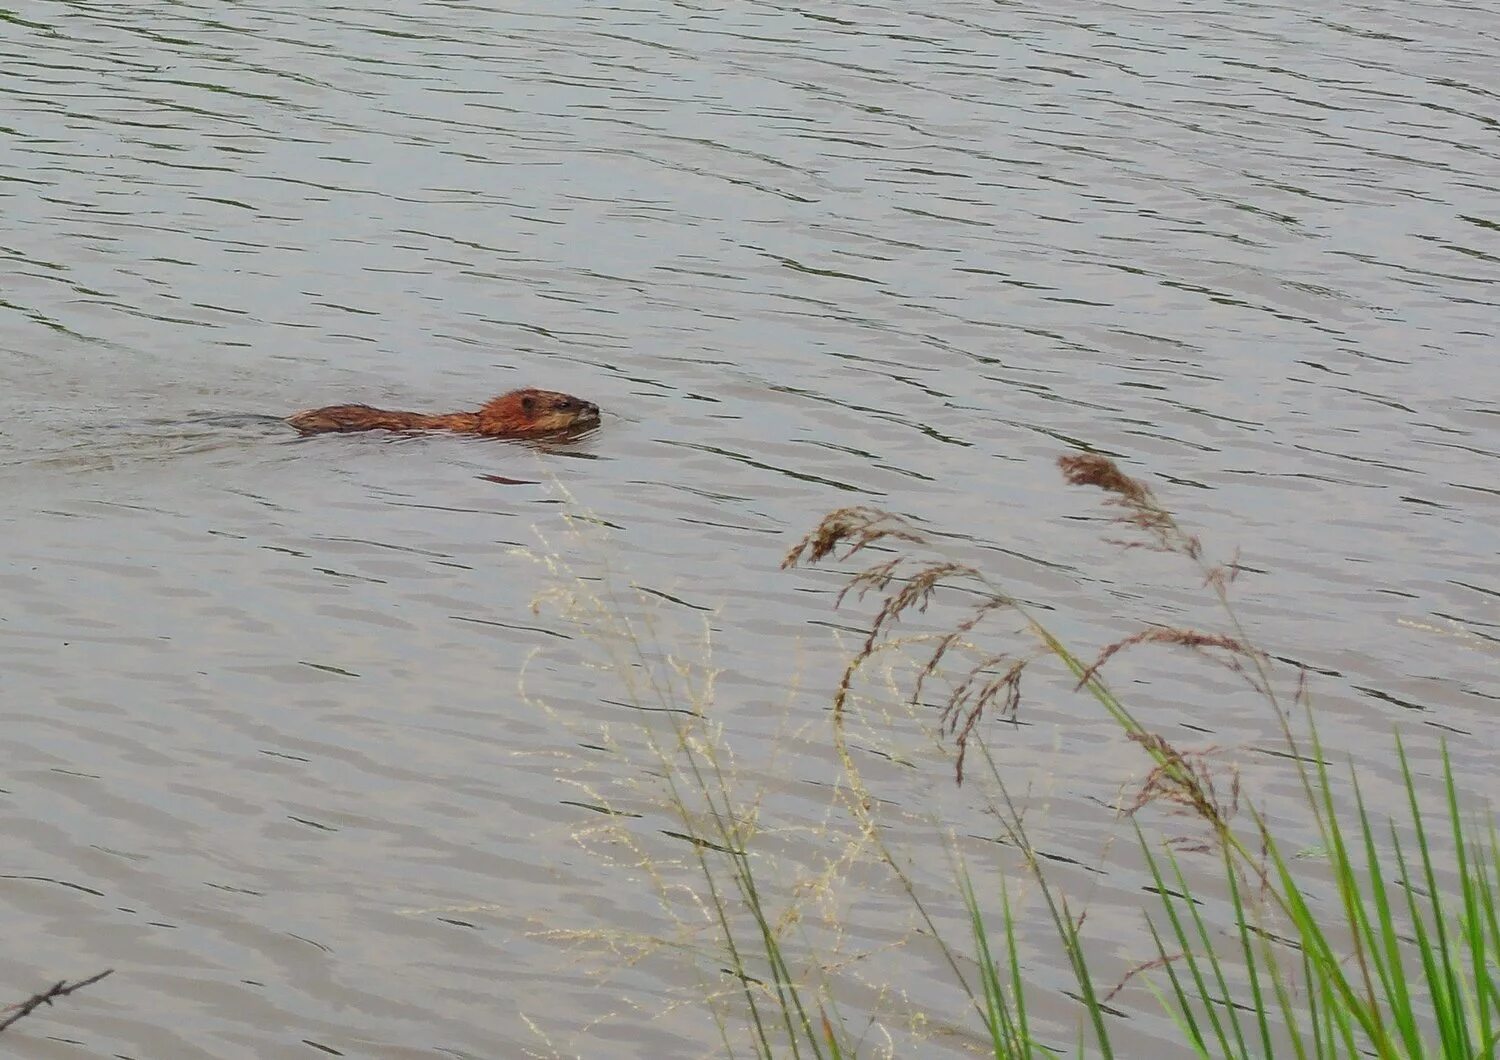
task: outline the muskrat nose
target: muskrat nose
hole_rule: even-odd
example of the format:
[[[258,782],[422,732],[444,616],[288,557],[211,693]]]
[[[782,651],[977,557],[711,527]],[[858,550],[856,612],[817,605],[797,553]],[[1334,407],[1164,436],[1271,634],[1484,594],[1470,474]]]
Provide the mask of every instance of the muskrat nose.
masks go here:
[[[600,409],[597,404],[586,401],[581,402],[583,412],[589,416],[597,418],[600,413]]]

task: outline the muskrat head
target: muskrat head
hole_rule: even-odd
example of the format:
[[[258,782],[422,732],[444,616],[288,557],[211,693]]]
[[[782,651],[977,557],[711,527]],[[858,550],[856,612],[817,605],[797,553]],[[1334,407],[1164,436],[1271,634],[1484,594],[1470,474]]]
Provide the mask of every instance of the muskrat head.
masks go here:
[[[600,412],[597,405],[561,392],[525,388],[502,395],[485,404],[478,414],[481,434],[546,434],[567,432],[595,425],[598,421]]]

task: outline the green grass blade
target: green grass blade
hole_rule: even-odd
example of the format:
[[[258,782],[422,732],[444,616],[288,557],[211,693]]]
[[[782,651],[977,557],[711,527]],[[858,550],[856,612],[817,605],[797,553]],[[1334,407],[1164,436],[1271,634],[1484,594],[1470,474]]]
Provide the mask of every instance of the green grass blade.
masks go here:
[[[1214,1054],[1209,1052],[1200,1035],[1196,1033],[1195,1027],[1189,1023],[1181,1004],[1177,1004],[1148,979],[1146,985],[1163,1009],[1172,1018],[1184,1040],[1202,1060],[1219,1060]],[[1153,925],[1148,920],[1148,924],[1160,950],[1161,943]]]
[[[1316,771],[1317,795],[1321,802],[1324,839],[1329,851],[1328,863],[1333,875],[1354,951],[1352,964],[1358,969],[1360,980],[1358,987],[1349,979],[1344,960],[1315,970],[1336,987],[1344,1000],[1344,1007],[1356,1011],[1368,1034],[1378,1042],[1386,1042],[1388,1036],[1371,975],[1368,945],[1371,933],[1353,857],[1346,839],[1325,757],[1315,742],[1318,751]],[[1334,956],[1332,946],[1319,949],[1328,956]],[[1327,940],[1319,926],[1318,935]],[[1315,951],[1315,965],[1320,951]],[[1384,1051],[1390,1052],[1390,1042]]]
[[[1356,776],[1352,779],[1356,813],[1358,817],[1370,897],[1374,907],[1374,920],[1361,920],[1360,929],[1365,933],[1367,950],[1381,983],[1388,1010],[1408,1054],[1414,1056],[1421,1055],[1422,1044],[1401,951],[1403,943],[1396,925],[1385,879],[1386,870],[1376,844],[1376,832],[1363,798],[1362,790]]]
[[[1291,920],[1295,935],[1308,957],[1316,982],[1326,983],[1339,1003],[1336,1007],[1335,1018],[1346,1020],[1351,1018],[1360,1025],[1376,1055],[1394,1060],[1402,1054],[1389,1040],[1371,1007],[1349,980],[1339,956],[1291,871],[1275,840],[1268,840],[1266,849],[1274,875],[1274,884],[1282,900],[1284,909]]]
[[[1162,908],[1166,915],[1178,953],[1169,954],[1154,922],[1147,921],[1183,1016],[1191,1032],[1196,1048],[1206,1048],[1207,1039],[1195,1013],[1200,1001],[1213,1031],[1213,1038],[1218,1044],[1218,1055],[1225,1055],[1227,1039],[1211,1000],[1186,927],[1177,912],[1178,901],[1167,886],[1156,854],[1138,828],[1137,835]],[[1182,982],[1176,967],[1179,957],[1192,980],[1192,990]],[[1183,890],[1187,897],[1181,900],[1191,905],[1191,894]],[[1176,874],[1181,881],[1180,867]]]
[[[1093,1028],[1097,1044],[1103,1057],[1112,1060],[1114,1054],[1104,1019],[1104,1013],[1088,969],[1079,930],[1069,911],[1065,897],[1060,899],[1043,880],[1042,887],[1054,925],[1064,945],[1075,980],[1079,986],[1087,1014]]]
[[[1232,906],[1236,911],[1235,924],[1251,993],[1251,1003],[1256,1017],[1257,1027],[1260,1036],[1261,1056],[1269,1057],[1273,1054],[1269,1022],[1268,1006],[1262,986],[1260,965],[1257,960],[1249,929],[1250,917],[1241,890],[1239,875],[1229,850],[1225,849],[1222,853],[1225,875],[1230,891]],[[1289,1026],[1294,1025],[1292,1013],[1283,1011]],[[1250,1055],[1241,1037],[1241,1047],[1246,1057]]]
[[[1007,1002],[998,967],[991,951],[983,915],[968,872],[960,865],[957,869],[962,899],[968,913],[978,963],[984,1003],[983,1016],[996,1058],[1027,1055],[1024,1042],[1019,1037],[1016,1024]],[[1007,914],[1006,929],[1009,947],[1014,948],[1014,925]],[[1018,990],[1020,981],[1013,980]]]
[[[1486,982],[1492,977],[1485,929],[1484,894],[1488,893],[1491,912],[1495,905],[1493,892],[1479,890],[1479,875],[1483,862],[1477,860],[1472,867],[1469,858],[1470,838],[1461,814],[1451,762],[1446,741],[1441,746],[1444,785],[1450,826],[1455,846],[1456,865],[1460,883],[1460,925],[1464,935],[1468,972],[1461,984],[1466,1021],[1481,1042],[1491,1042],[1496,1036],[1495,1015],[1486,1001]]]
[[[1182,1030],[1190,1045],[1203,1056],[1219,1056],[1217,1052],[1212,1052],[1196,1017],[1192,994],[1177,972],[1176,965],[1179,953],[1169,953],[1154,921],[1148,915],[1147,926],[1161,959],[1162,965],[1172,989],[1172,1000],[1176,1004],[1168,1004],[1165,996],[1152,985],[1152,990],[1159,998]]]
[[[1397,753],[1407,790],[1408,800],[1432,922],[1434,959],[1430,962],[1436,973],[1429,984],[1438,1031],[1447,1056],[1473,1056],[1474,1052],[1468,1025],[1463,1013],[1462,992],[1454,962],[1454,950],[1449,934],[1443,895],[1438,887],[1434,862],[1416,792],[1416,784],[1403,743],[1398,736],[1396,742]]]
[[[1031,1048],[1031,1039],[1025,997],[1024,982],[1021,975],[1018,951],[1017,935],[1014,927],[1015,923],[1009,898],[1009,890],[1002,884],[1001,892],[1003,913],[1006,919],[1006,937],[1008,962],[1018,1040]]]
[[[1202,918],[1178,859],[1169,852],[1169,860],[1183,896],[1182,902],[1187,908],[1192,918],[1196,935],[1200,941],[1218,989],[1217,1002],[1224,1007],[1237,1047],[1237,1055],[1249,1058],[1240,1023],[1239,1014],[1220,960],[1212,934]],[[1205,996],[1205,1003],[1220,1041],[1221,1055],[1231,1056],[1230,1045],[1215,1011],[1215,1002]],[[1245,910],[1236,903],[1232,906],[1236,922],[1243,920]]]

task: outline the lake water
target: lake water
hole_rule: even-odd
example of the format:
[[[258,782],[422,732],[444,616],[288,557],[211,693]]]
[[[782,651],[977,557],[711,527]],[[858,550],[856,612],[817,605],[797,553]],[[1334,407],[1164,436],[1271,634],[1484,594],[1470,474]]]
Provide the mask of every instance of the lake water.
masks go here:
[[[1052,461],[1079,443],[1114,454],[1153,483],[1220,557],[1241,549],[1240,614],[1273,655],[1310,667],[1325,741],[1353,758],[1383,806],[1395,726],[1428,773],[1441,735],[1476,800],[1496,795],[1500,646],[1500,9],[1493,0],[1368,4],[1109,3],[691,3],[556,5],[473,2],[100,4],[26,1],[0,15],[0,535],[4,991],[17,999],[62,977],[117,973],[7,1031],[26,1057],[693,1055],[718,1050],[690,959],[657,953],[612,975],[549,931],[671,933],[656,897],[581,847],[572,833],[597,819],[567,780],[632,772],[579,734],[636,724],[618,672],[598,665],[603,635],[533,598],[573,583],[538,559],[550,554],[659,634],[665,651],[722,668],[715,699],[748,789],[764,788],[788,860],[811,863],[837,768],[825,745],[829,697],[867,611],[834,612],[835,573],[776,569],[787,548],[829,508],[869,502],[918,517],[1091,650],[1156,620],[1213,623],[1192,576],[1168,557],[1110,547],[1097,500],[1061,484]],[[1100,853],[1129,830],[1102,808],[1144,765],[1086,702],[1049,690],[1022,706],[1024,727],[990,730],[1059,856],[1079,863],[1104,950],[1123,967],[1145,958],[1137,870]],[[608,410],[601,430],[569,447],[371,435],[299,440],[267,417],[344,400],[446,411],[525,383],[576,392]],[[1296,812],[1290,778],[1264,753],[1274,729],[1221,673],[1145,648],[1111,672],[1167,735],[1227,748],[1273,816]],[[915,864],[941,881],[946,857],[923,808],[972,813],[940,753],[913,750],[918,766],[880,777]],[[958,1028],[927,1039],[932,1054],[970,1052],[972,1020],[919,944],[900,987]],[[847,913],[852,938],[877,946],[908,912],[875,880]],[[1121,1000],[1132,1040],[1171,1054],[1172,1028],[1143,989]],[[1028,973],[1044,993],[1067,981],[1042,929],[1028,939]],[[637,830],[650,843],[673,824],[648,811]]]

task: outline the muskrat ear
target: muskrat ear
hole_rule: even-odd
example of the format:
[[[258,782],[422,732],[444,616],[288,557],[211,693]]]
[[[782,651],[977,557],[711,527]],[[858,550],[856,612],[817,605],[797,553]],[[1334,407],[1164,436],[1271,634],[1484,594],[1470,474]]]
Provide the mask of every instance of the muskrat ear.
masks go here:
[[[533,396],[528,395],[521,398],[521,406],[527,413],[534,411],[536,402]]]

